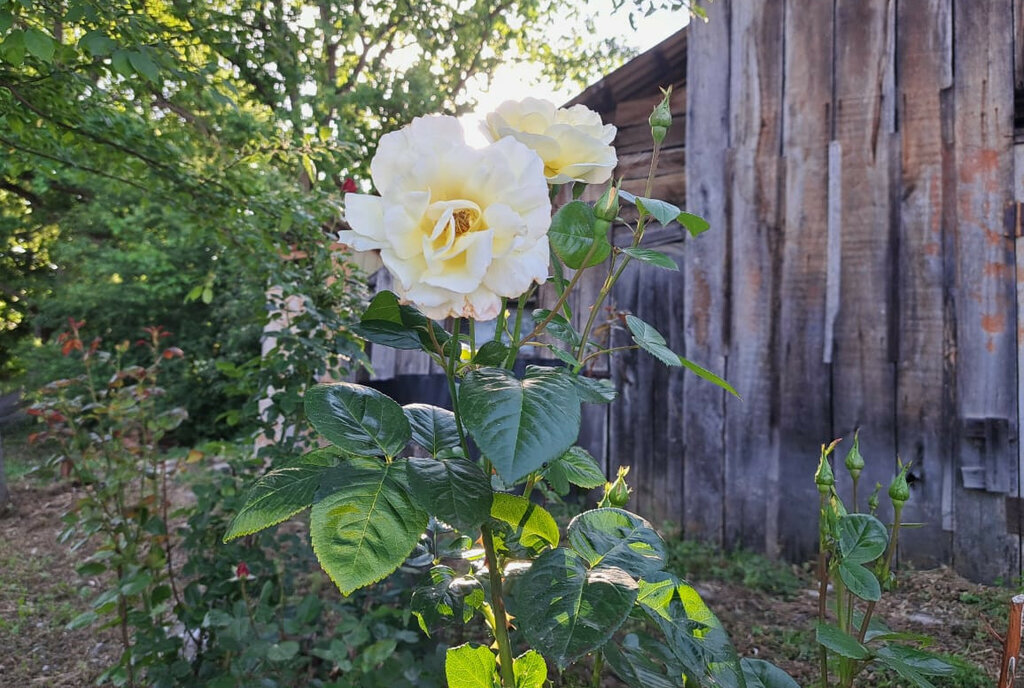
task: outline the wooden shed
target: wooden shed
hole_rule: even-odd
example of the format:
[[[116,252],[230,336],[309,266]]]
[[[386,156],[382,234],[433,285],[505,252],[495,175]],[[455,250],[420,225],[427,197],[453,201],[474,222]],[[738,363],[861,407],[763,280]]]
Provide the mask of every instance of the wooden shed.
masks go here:
[[[812,479],[821,443],[841,436],[840,462],[858,426],[867,467],[862,485],[889,484],[898,457],[911,462],[912,495],[904,519],[925,524],[904,534],[900,556],[919,565],[950,564],[976,580],[1012,579],[1021,574],[1020,426],[1024,280],[1024,236],[1020,202],[1024,200],[1024,148],[1015,147],[1015,92],[1019,126],[1024,89],[1024,0],[839,0],[759,2],[719,0],[708,7],[709,22],[696,22],[588,88],[576,98],[618,126],[619,173],[629,191],[642,186],[650,147],[646,119],[662,85],[675,85],[674,119],[653,194],[707,218],[713,229],[693,241],[675,226],[653,232],[650,244],[675,257],[681,271],[628,270],[612,297],[613,309],[633,312],[656,326],[676,351],[727,378],[742,393],[742,402],[688,373],[667,369],[647,355],[621,355],[606,371],[619,383],[621,398],[609,407],[586,407],[583,441],[613,474],[618,464],[632,465],[633,508],[656,523],[672,520],[688,536],[805,560],[817,546],[817,497]],[[379,377],[429,373],[425,360],[374,353]],[[580,305],[600,286],[584,279]]]

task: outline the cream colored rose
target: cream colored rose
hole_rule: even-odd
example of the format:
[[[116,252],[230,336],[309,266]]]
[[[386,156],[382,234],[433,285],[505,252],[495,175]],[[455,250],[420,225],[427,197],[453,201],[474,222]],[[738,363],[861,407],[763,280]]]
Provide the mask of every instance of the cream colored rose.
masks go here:
[[[603,124],[598,114],[582,105],[558,109],[549,101],[533,98],[527,98],[521,101],[506,101],[499,106],[496,111],[487,115],[483,130],[486,137],[492,142],[511,135],[537,152],[543,160],[548,184],[559,184],[578,180],[592,185],[607,182],[617,162],[615,150],[610,144],[616,134],[616,127]]]
[[[518,297],[533,283],[547,280],[549,255],[547,234],[551,210],[542,162],[534,151],[510,138],[476,150],[465,143],[462,127],[454,117],[419,117],[404,129],[382,136],[371,164],[371,175],[380,196],[351,193],[345,195],[346,218],[352,229],[339,232],[339,240],[358,251],[379,250],[382,262],[394,278],[396,291],[403,300],[414,303],[429,317],[436,319],[454,316],[487,320],[498,316],[502,297]]]

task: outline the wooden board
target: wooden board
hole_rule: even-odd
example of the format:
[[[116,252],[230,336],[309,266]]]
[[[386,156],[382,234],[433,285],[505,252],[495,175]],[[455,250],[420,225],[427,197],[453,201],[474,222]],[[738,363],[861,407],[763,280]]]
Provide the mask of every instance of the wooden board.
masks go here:
[[[830,264],[826,279],[838,278],[839,313],[832,327],[832,434],[845,440],[838,448],[835,460],[837,487],[852,509],[849,475],[843,463],[856,428],[860,428],[860,451],[867,463],[860,479],[859,507],[866,510],[866,500],[875,483],[889,484],[896,464],[894,342],[891,319],[894,297],[893,273],[897,223],[893,208],[890,162],[895,112],[893,47],[890,38],[896,35],[894,5],[890,0],[837,0],[835,8],[835,38],[833,150],[828,189],[830,200],[839,193],[837,227],[839,254],[833,256],[838,264]],[[878,514],[884,522],[892,518],[888,503],[884,498]]]
[[[957,269],[957,411],[959,416],[957,446],[961,470],[954,494],[955,529],[952,554],[958,570],[971,578],[1011,580],[1020,573],[1019,539],[1005,532],[1005,493],[999,493],[1000,485],[986,483],[986,490],[965,488],[963,481],[968,469],[997,460],[1009,464],[1006,468],[1016,483],[1016,452],[1008,445],[1011,432],[984,436],[980,443],[972,430],[979,422],[989,428],[1005,422],[1016,434],[1016,345],[1013,238],[1007,235],[1006,202],[1013,197],[1012,123],[1013,105],[1013,1],[995,0],[984,3],[955,3],[954,8],[954,75],[955,112],[954,133],[957,175],[956,197]]]
[[[725,536],[727,545],[777,554],[778,500],[769,497],[778,494],[778,449],[773,446],[771,429],[774,403],[775,316],[779,306],[779,241],[782,230],[779,203],[779,153],[781,133],[783,6],[779,3],[735,3],[732,8],[730,111],[730,132],[734,147],[728,191],[731,195],[730,305],[729,378],[743,397],[743,401],[725,396],[726,426],[725,469]],[[724,59],[717,53],[705,59]]]
[[[778,436],[780,496],[776,494],[782,554],[798,562],[812,557],[817,547],[818,498],[813,479],[820,445],[833,435],[830,420],[829,375],[822,359],[824,341],[827,180],[827,151],[830,138],[832,98],[831,70],[821,68],[833,61],[832,2],[807,3],[794,0],[786,1],[782,152],[785,166],[783,226],[781,241],[781,282],[779,289],[777,368],[778,384],[776,431]]]
[[[943,523],[943,495],[953,475],[950,424],[935,419],[953,415],[952,398],[951,342],[947,340],[945,265],[953,257],[945,251],[953,232],[952,218],[945,215],[943,156],[948,149],[943,139],[943,109],[941,92],[952,84],[952,0],[903,0],[899,3],[897,21],[898,120],[901,134],[899,181],[899,235],[896,278],[896,414],[897,452],[903,460],[913,462],[912,496],[904,511],[905,520],[924,524],[919,528],[906,530],[901,536],[900,560],[920,566],[932,566],[950,560],[951,537]],[[921,16],[932,17],[928,22],[920,21]]]
[[[729,78],[730,4],[718,3],[708,7],[709,22],[692,22],[688,42],[686,139],[687,161],[687,210],[706,218],[712,229],[687,245],[684,264],[684,292],[685,330],[683,356],[727,378],[725,350],[728,307],[726,265],[729,230],[727,210],[727,152],[729,145]],[[691,375],[685,379],[683,400],[684,480],[686,487],[683,528],[686,535],[721,544],[724,536],[724,505],[725,391]]]

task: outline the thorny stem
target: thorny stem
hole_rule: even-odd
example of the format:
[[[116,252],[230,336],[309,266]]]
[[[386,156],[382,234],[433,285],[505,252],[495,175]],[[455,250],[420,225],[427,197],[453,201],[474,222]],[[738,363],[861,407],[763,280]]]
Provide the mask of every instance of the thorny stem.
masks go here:
[[[892,560],[898,541],[898,536],[901,525],[901,517],[902,505],[894,505],[894,520],[892,534],[890,539],[889,546],[886,552],[884,565],[882,571],[886,578],[888,578]],[[876,603],[872,600],[867,606],[858,636],[860,642],[864,641]]]
[[[577,360],[583,357],[596,316],[615,283],[616,283],[631,259],[629,255],[625,255],[618,267],[605,281],[594,303],[591,307],[587,322],[582,335],[579,349],[576,355]],[[655,141],[652,154],[651,163],[644,193],[645,197],[649,197],[652,191],[654,178],[660,154],[661,144]],[[641,243],[645,228],[645,215],[641,211],[632,245],[635,248]]]
[[[485,523],[481,528],[481,537],[484,547],[490,584],[490,605],[493,616],[492,630],[499,649],[500,673],[503,685],[511,688],[515,686],[512,651],[508,631],[508,621],[504,603],[502,585],[502,571],[499,564],[492,534],[489,526]],[[459,409],[459,404],[455,378],[457,368],[459,347],[452,346],[452,352],[445,370],[452,402],[452,407],[461,444],[465,456],[470,457],[468,444]],[[456,344],[461,328],[461,319],[456,318],[453,327],[453,336]],[[485,473],[489,476],[491,472],[491,465],[484,459]]]
[[[826,494],[820,494],[820,500],[819,547],[817,569],[818,580],[819,584],[818,617],[819,623],[824,623],[826,615],[826,599],[828,579],[826,564],[825,518],[826,502]],[[819,659],[821,678],[821,688],[828,688],[827,648],[823,645],[819,644]]]

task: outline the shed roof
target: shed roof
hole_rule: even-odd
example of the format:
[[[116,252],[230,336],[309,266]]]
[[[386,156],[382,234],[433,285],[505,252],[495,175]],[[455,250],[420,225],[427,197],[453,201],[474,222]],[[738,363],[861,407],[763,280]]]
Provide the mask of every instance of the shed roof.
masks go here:
[[[566,105],[583,104],[603,114],[614,110],[617,103],[630,100],[656,92],[656,86],[665,86],[685,80],[686,66],[686,46],[688,27],[685,27],[589,86]]]

